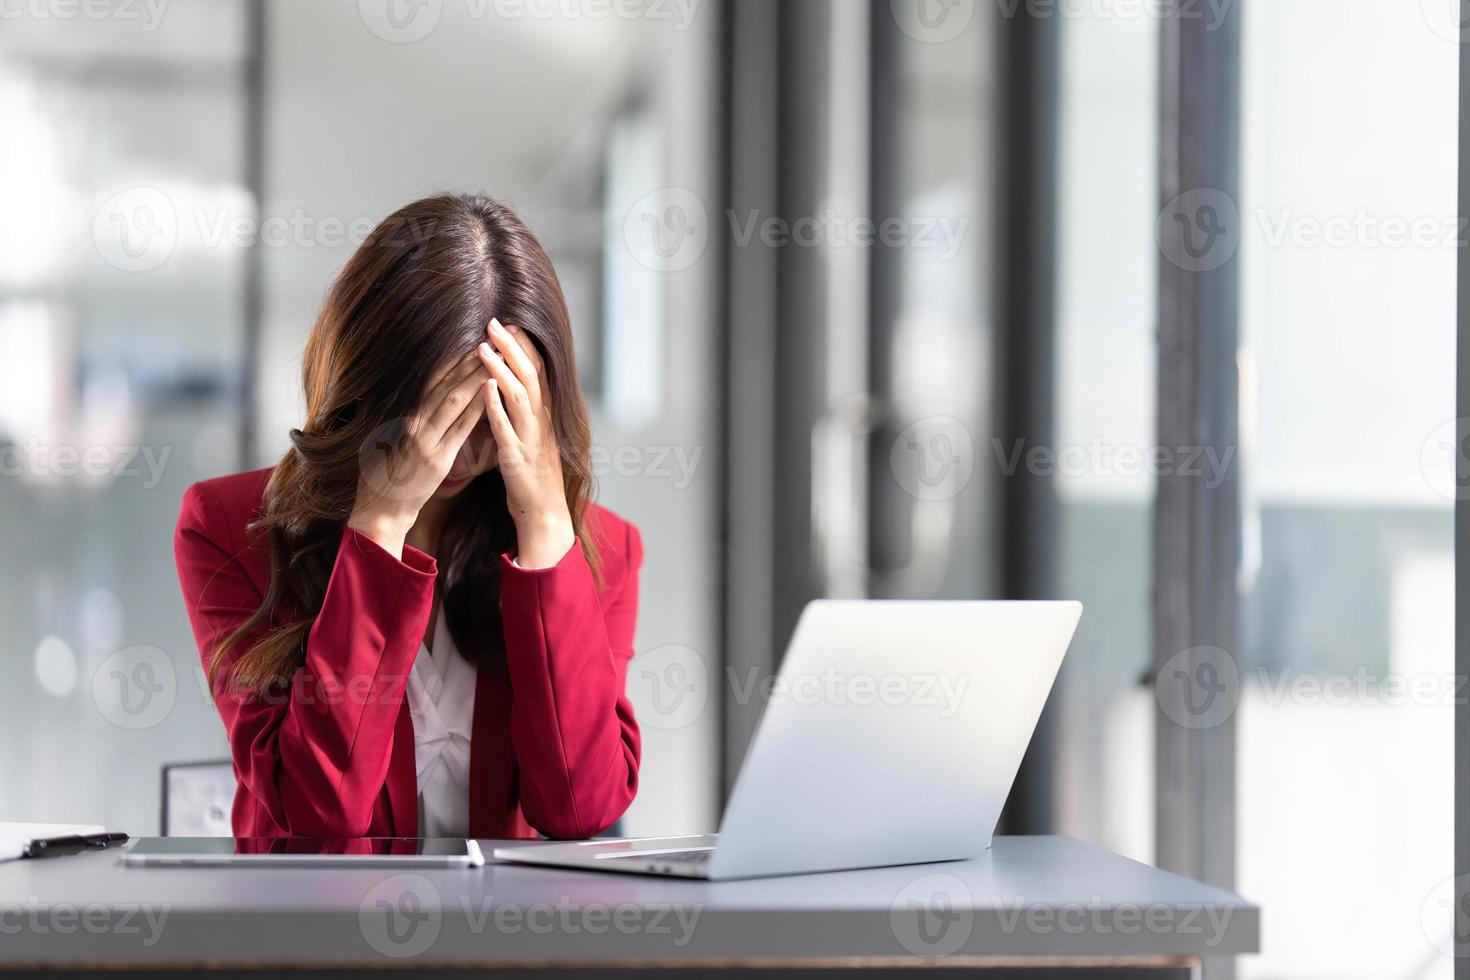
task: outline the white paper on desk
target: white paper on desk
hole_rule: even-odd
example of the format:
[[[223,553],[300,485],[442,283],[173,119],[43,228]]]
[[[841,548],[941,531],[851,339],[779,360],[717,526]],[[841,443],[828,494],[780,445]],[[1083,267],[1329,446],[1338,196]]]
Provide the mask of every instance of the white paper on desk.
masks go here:
[[[35,839],[74,835],[104,834],[105,830],[101,825],[7,822],[0,822],[0,861],[17,859],[22,855],[24,847]]]

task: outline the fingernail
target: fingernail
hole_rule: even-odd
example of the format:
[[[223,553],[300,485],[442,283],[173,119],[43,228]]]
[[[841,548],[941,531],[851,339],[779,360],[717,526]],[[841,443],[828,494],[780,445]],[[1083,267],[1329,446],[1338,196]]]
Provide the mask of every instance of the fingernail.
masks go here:
[[[498,321],[498,318],[493,318],[490,322],[490,326],[494,329],[503,331],[504,329],[503,325]]]
[[[483,342],[479,344],[478,351],[483,355],[488,355],[493,352],[488,343]]]
[[[505,328],[508,332],[513,334],[520,332],[520,328],[513,324]]]

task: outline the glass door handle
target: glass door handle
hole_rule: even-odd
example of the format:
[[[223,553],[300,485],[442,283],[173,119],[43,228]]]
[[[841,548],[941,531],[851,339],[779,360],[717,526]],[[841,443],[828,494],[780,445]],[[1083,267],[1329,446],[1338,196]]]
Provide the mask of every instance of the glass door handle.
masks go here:
[[[814,423],[811,434],[810,528],[812,554],[822,594],[828,597],[862,597],[868,594],[866,565],[868,514],[868,493],[865,479],[868,437],[876,425],[873,403],[865,397],[854,397],[834,404]]]
[[[893,429],[882,424],[891,413],[870,398],[852,398],[832,406],[813,426],[811,450],[811,513],[812,553],[824,594],[833,597],[927,597],[941,586],[951,561],[958,520],[958,494],[932,500],[909,489],[899,469],[889,446],[873,446],[875,435]],[[870,462],[887,470],[903,492],[893,494],[891,500],[904,502],[910,547],[907,562],[894,568],[878,568],[870,563],[869,531],[872,502],[869,492]]]

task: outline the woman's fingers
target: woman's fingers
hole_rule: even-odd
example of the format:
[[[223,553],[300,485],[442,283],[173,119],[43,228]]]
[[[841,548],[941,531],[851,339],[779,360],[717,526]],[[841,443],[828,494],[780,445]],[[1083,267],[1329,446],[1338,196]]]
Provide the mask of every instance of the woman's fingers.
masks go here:
[[[507,413],[499,392],[498,381],[492,377],[483,388],[483,398],[486,416],[498,448],[502,449],[515,445],[518,440],[515,430]]]
[[[542,392],[541,385],[539,355],[535,355],[534,347],[523,331],[517,330],[513,333],[496,319],[492,319],[488,333],[492,344],[509,366],[527,393],[533,412],[539,408]]]
[[[435,389],[451,375],[463,369],[465,362],[474,359],[466,355],[457,359],[451,359],[435,373],[425,388],[425,397]]]
[[[524,351],[534,366],[539,380],[544,377],[544,364],[542,356],[527,332],[511,326],[506,328],[517,343]]]
[[[474,401],[479,387],[485,380],[484,369],[477,359],[470,369],[457,376],[457,382],[444,393],[437,404],[430,407],[423,434],[430,446],[438,445],[444,438],[446,432],[453,425],[467,405]]]
[[[492,377],[496,381],[501,400],[513,424],[522,431],[529,432],[535,418],[528,394],[520,381],[501,355],[487,344],[481,344],[479,348],[480,358]]]
[[[438,374],[435,379],[427,388],[420,403],[418,413],[425,421],[443,401],[445,397],[467,378],[484,369],[479,359],[473,352],[462,357],[452,360],[449,365]]]
[[[439,445],[441,451],[458,451],[485,413],[486,404],[480,395],[491,384],[488,379],[480,378],[479,383],[479,390],[472,394],[460,414],[444,433]]]

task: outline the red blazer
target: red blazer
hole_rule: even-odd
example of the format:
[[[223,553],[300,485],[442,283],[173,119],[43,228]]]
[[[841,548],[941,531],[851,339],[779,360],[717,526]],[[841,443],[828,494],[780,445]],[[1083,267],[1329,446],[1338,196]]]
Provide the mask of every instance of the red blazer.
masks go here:
[[[635,624],[641,544],[636,527],[594,504],[585,521],[600,548],[604,588],[599,591],[579,546],[552,568],[526,571],[502,556],[501,597],[507,657],[501,667],[478,670],[471,739],[469,833],[476,837],[588,838],[605,830],[622,814],[635,795],[640,754],[639,732],[624,689]],[[404,689],[431,615],[436,560],[407,545],[401,561],[364,536],[345,528],[321,610],[308,636],[305,660],[287,695],[265,696],[217,691],[216,704],[229,738],[238,785],[232,816],[235,835],[317,837],[418,836],[418,802],[413,727]],[[175,556],[187,609],[206,668],[217,646],[259,605],[269,580],[267,556],[245,529],[259,509],[269,469],[195,483],[185,494],[175,537]]]

